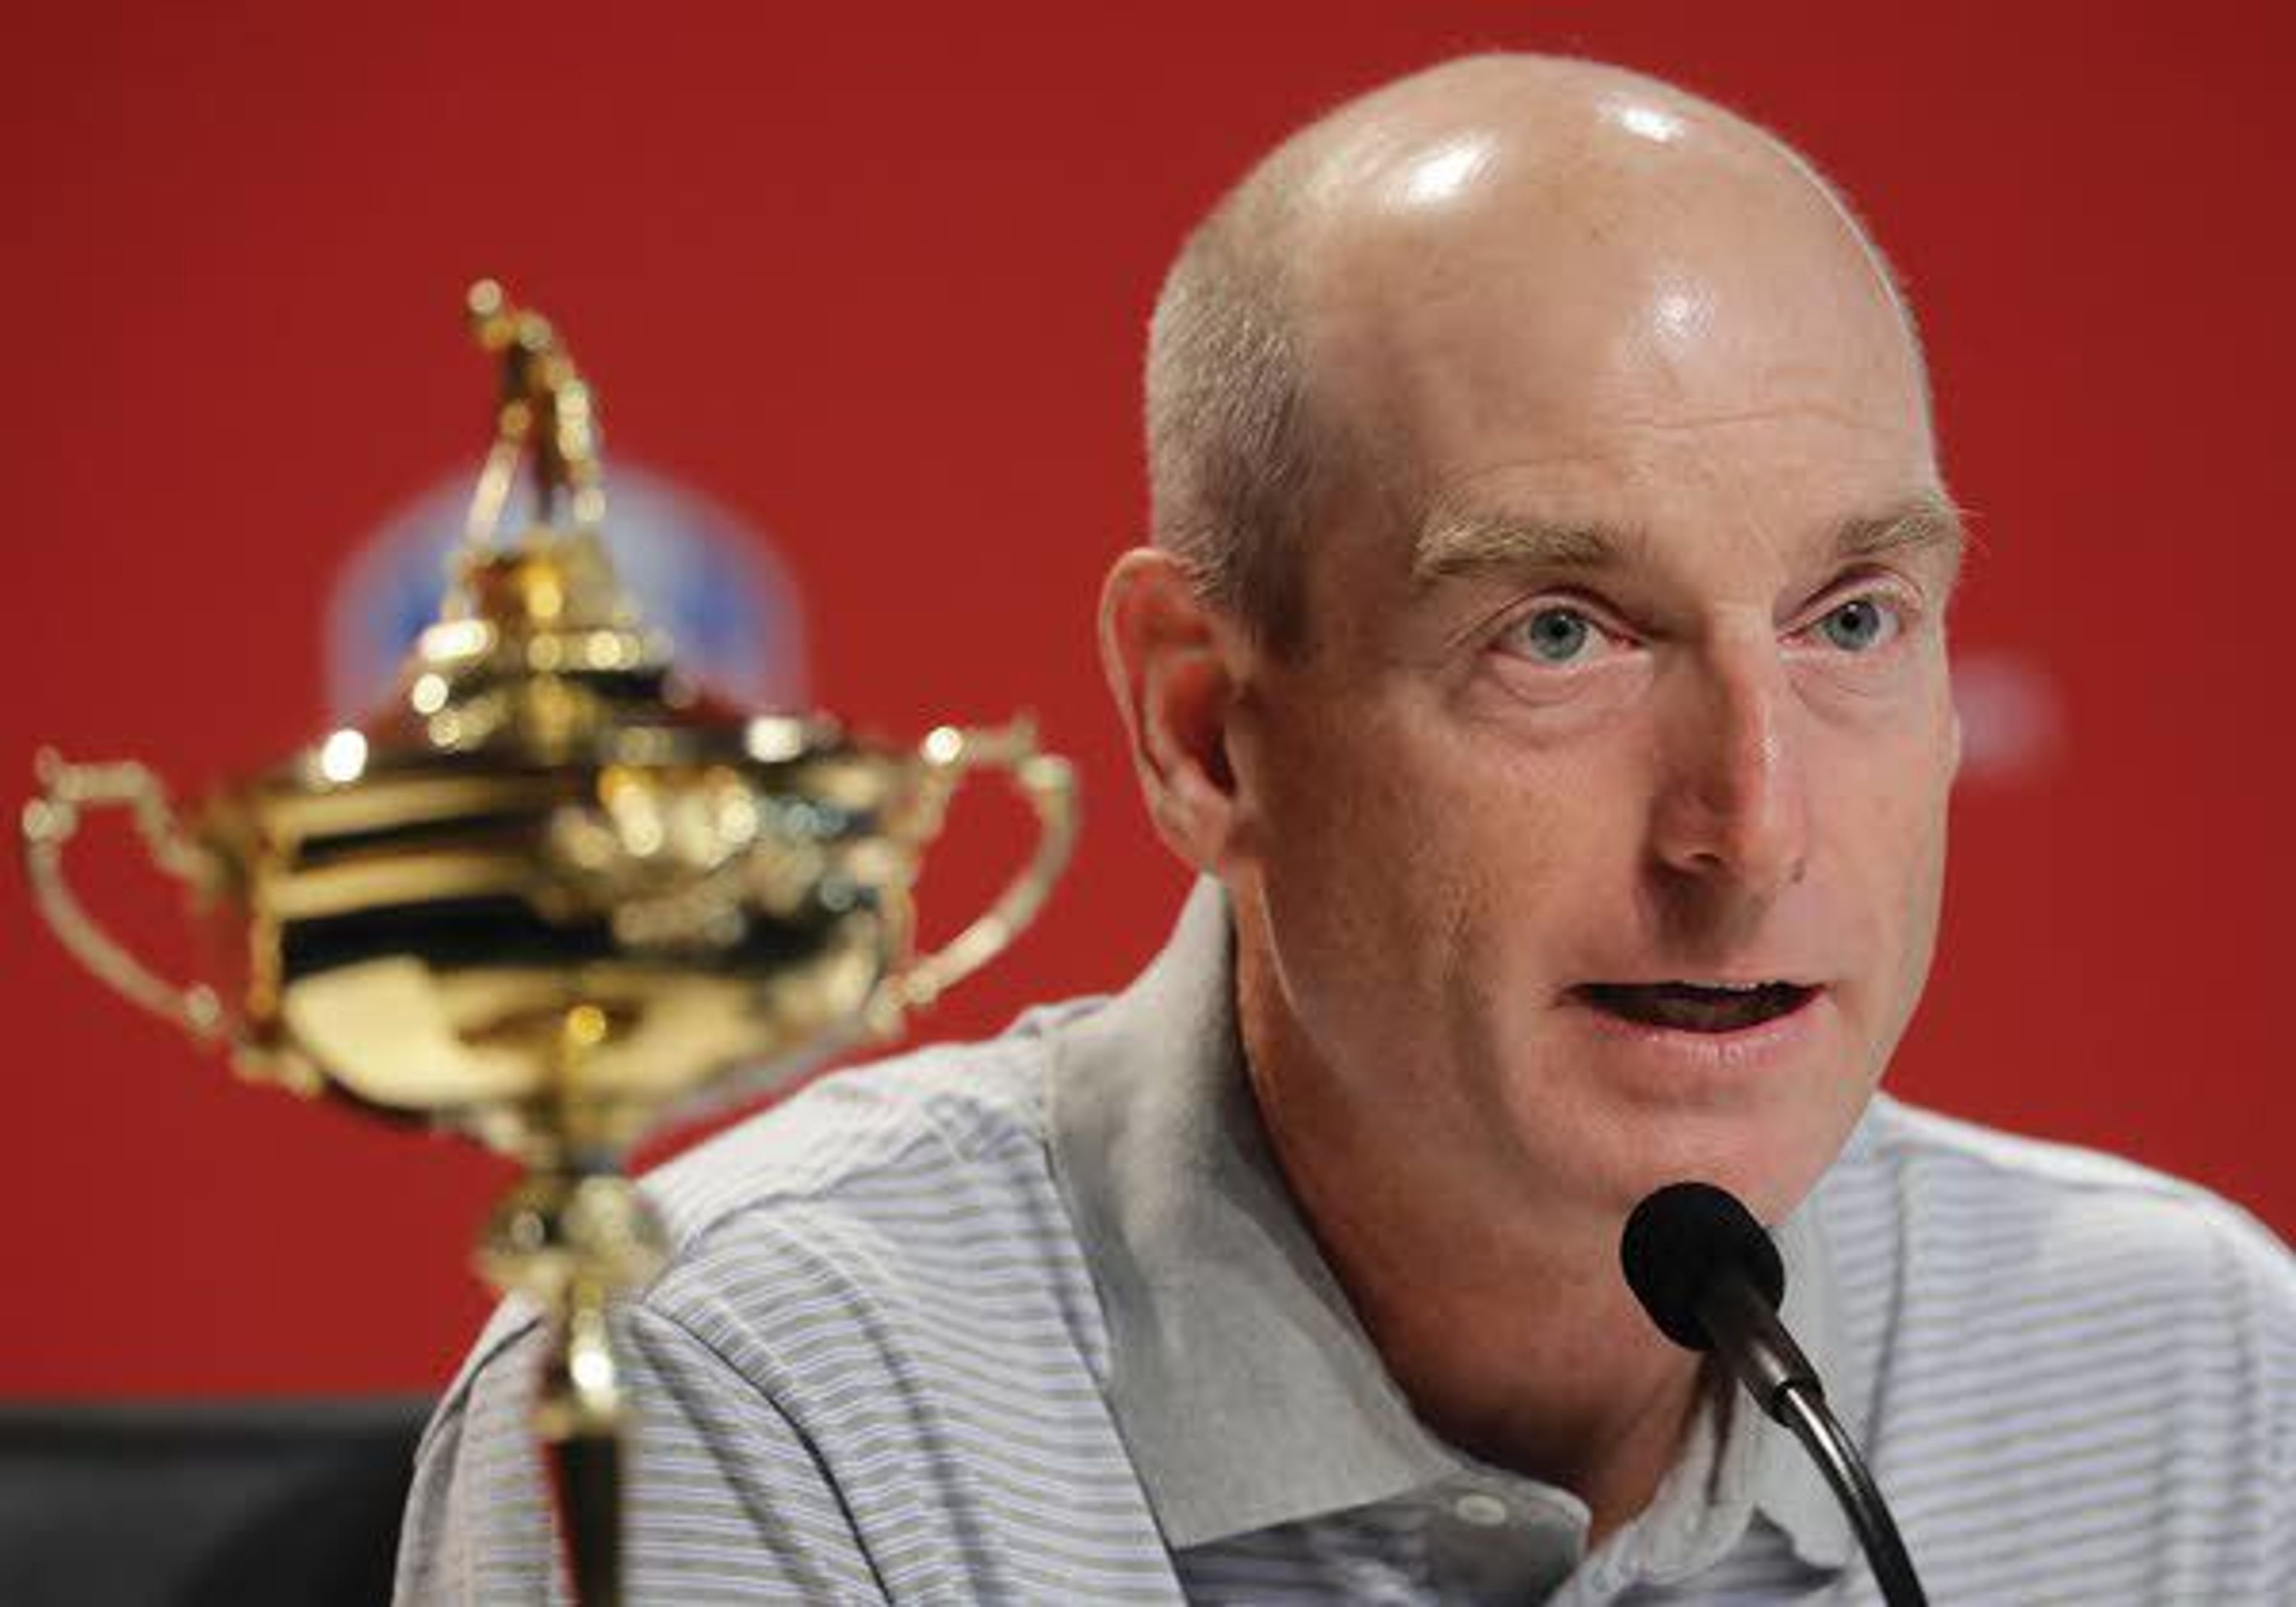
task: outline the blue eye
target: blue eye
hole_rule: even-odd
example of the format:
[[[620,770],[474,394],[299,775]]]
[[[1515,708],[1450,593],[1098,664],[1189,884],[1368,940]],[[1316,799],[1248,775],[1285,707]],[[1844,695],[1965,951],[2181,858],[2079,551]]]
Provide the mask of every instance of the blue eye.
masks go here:
[[[1841,603],[1819,620],[1818,629],[1829,644],[1848,652],[1857,653],[1870,651],[1890,636],[1896,618],[1875,599],[1862,596]]]
[[[1582,657],[1598,635],[1597,627],[1579,611],[1564,607],[1542,608],[1517,621],[1507,633],[1528,656],[1546,664],[1566,665]]]

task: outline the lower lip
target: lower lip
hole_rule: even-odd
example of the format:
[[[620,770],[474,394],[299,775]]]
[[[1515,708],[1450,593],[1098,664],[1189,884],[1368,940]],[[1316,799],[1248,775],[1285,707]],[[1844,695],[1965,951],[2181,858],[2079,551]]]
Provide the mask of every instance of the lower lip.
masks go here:
[[[1820,988],[1792,1012],[1748,1027],[1716,1032],[1701,1032],[1639,1022],[1612,1013],[1574,996],[1565,998],[1565,1007],[1585,1021],[1604,1039],[1660,1057],[1677,1067],[1714,1073],[1751,1076],[1770,1070],[1804,1048],[1816,1036],[1821,1011],[1830,1007],[1831,995]]]

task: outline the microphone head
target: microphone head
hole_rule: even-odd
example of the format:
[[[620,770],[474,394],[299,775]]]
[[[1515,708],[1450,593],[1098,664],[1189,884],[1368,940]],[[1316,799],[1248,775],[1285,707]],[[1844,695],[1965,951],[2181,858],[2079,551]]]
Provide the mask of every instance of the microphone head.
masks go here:
[[[1714,1343],[1697,1313],[1718,1278],[1732,1271],[1744,1277],[1774,1309],[1783,1297],[1784,1280],[1782,1260],[1767,1233],[1735,1197],[1713,1185],[1685,1181],[1662,1187],[1644,1199],[1630,1214],[1620,1238],[1620,1259],[1627,1281],[1654,1323],[1672,1341],[1692,1350],[1707,1351]]]

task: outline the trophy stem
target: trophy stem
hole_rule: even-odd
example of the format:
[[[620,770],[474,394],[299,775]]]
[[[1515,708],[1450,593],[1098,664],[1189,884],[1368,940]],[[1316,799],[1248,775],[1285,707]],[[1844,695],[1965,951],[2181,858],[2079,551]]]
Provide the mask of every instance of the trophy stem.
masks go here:
[[[615,1170],[545,1167],[529,1173],[497,1207],[481,1238],[478,1260],[483,1274],[503,1291],[521,1293],[540,1307],[548,1340],[535,1399],[535,1423],[553,1492],[558,1529],[577,1600],[586,1607],[619,1607],[622,1503],[628,1407],[611,1320],[617,1300],[648,1280],[662,1263],[666,1248],[658,1218],[630,1181]]]
[[[543,1366],[536,1413],[570,1581],[580,1607],[620,1607],[623,1598],[621,1573],[622,1472],[626,1416],[603,1290],[571,1310]]]

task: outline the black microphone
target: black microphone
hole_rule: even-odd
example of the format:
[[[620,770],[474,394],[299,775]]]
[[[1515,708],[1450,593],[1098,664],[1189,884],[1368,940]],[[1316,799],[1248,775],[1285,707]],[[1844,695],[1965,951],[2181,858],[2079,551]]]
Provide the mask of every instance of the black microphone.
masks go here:
[[[1662,1187],[1642,1201],[1630,1214],[1622,1234],[1620,1253],[1626,1280],[1661,1333],[1689,1350],[1718,1353],[1766,1414],[1792,1430],[1817,1463],[1853,1524],[1890,1607],[1926,1607],[1927,1601],[1893,1520],[1858,1451],[1825,1404],[1822,1382],[1776,1315],[1785,1283],[1783,1263],[1767,1233],[1735,1197],[1711,1184],[1684,1182]]]

